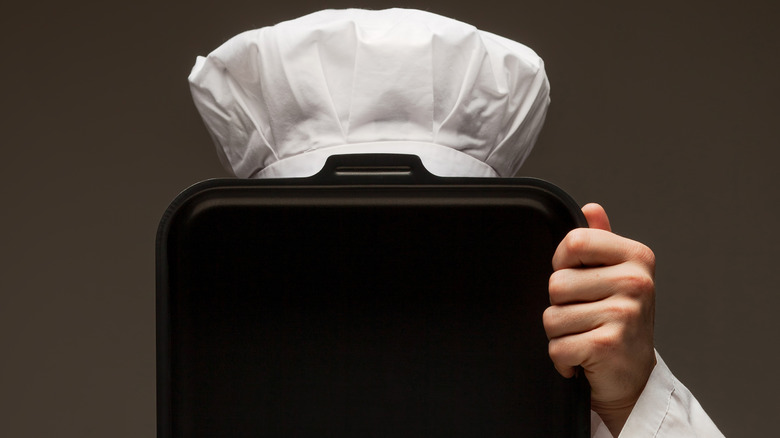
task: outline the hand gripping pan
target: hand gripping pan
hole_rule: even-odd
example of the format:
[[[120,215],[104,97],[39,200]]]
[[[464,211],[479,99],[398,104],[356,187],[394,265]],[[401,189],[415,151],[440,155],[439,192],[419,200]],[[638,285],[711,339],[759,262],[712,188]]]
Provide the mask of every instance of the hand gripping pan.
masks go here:
[[[566,380],[558,375],[549,358],[541,314],[549,304],[547,286],[554,249],[569,230],[586,224],[578,206],[561,190],[545,181],[523,178],[439,178],[427,172],[417,157],[400,155],[353,155],[331,157],[321,172],[310,178],[251,180],[224,179],[201,182],[179,194],[162,217],[157,240],[157,319],[158,437],[589,437],[589,389],[583,377]]]

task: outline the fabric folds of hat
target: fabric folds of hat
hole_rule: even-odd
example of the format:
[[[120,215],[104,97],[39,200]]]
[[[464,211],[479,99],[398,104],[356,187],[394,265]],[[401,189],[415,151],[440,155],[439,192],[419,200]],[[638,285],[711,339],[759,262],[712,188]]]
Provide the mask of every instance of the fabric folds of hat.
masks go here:
[[[272,26],[245,32],[234,37],[205,57],[198,57],[189,79],[194,100],[214,141],[222,163],[238,177],[301,176],[312,171],[302,158],[309,155],[318,162],[324,157],[347,150],[366,153],[417,151],[427,168],[436,160],[435,173],[445,176],[485,176],[486,167],[499,176],[513,176],[530,151],[541,128],[549,101],[549,86],[541,59],[530,49],[514,41],[479,30],[467,24],[427,12],[403,9],[372,11],[351,9],[322,11]],[[453,166],[440,165],[450,160]]]

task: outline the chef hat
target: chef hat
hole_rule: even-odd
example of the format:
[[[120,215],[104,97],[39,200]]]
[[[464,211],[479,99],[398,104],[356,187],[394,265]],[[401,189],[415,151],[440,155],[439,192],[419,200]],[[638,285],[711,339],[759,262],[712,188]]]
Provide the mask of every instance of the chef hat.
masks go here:
[[[329,155],[355,153],[405,153],[418,155],[428,170],[440,176],[513,176],[529,153],[542,126],[549,100],[549,85],[541,59],[529,47],[452,19],[419,10],[396,9],[376,11],[351,9],[321,11],[300,18],[236,35],[206,57],[198,57],[189,79],[194,101],[214,140],[222,163],[238,177],[284,177],[309,176],[320,170]]]

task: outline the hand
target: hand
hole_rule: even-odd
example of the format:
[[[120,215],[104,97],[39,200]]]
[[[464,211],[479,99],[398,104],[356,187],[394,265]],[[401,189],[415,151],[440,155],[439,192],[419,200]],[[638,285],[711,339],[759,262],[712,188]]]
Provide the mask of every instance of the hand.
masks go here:
[[[574,376],[576,366],[582,366],[591,387],[591,406],[600,416],[614,436],[618,435],[643,389],[655,364],[653,337],[654,315],[654,255],[648,247],[612,233],[606,212],[598,204],[588,204],[582,209],[590,228],[573,229],[559,245],[553,257],[553,273],[549,281],[550,306],[543,314],[544,326],[549,340],[549,354],[558,372],[566,378]]]

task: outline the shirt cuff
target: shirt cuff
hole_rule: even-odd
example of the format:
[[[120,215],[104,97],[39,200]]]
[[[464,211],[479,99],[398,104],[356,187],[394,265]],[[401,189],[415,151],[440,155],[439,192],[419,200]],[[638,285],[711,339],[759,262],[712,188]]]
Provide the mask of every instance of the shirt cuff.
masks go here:
[[[639,398],[628,418],[621,432],[620,437],[654,437],[668,410],[671,397],[674,390],[674,378],[656,350],[655,355],[657,361]],[[595,412],[591,411],[591,438],[614,438],[602,419]]]
[[[675,389],[676,380],[667,366],[656,350],[655,354],[657,362],[639,398],[620,433],[620,437],[656,437],[659,430],[668,412]]]
[[[723,438],[722,434],[687,388],[677,380],[656,351],[655,353],[657,362],[639,398],[620,433],[619,438],[670,437],[694,437]],[[613,438],[606,426],[598,415],[592,411],[591,420],[591,438]]]

